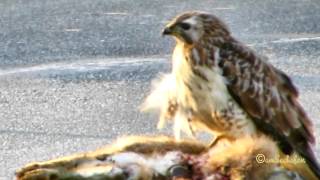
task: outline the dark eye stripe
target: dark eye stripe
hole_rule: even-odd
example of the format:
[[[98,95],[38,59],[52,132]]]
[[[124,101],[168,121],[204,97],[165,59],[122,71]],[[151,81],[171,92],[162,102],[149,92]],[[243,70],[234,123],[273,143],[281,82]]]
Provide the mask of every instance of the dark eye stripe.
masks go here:
[[[190,24],[185,23],[181,23],[180,26],[185,30],[187,30],[191,28]]]

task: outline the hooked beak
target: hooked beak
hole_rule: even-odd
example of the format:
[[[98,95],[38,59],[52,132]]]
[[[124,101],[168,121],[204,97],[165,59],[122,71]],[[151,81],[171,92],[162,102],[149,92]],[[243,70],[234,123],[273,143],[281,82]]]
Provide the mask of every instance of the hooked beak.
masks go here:
[[[167,35],[171,35],[172,33],[173,32],[171,27],[165,27],[162,32],[163,37],[164,36]]]
[[[176,40],[177,39],[182,40],[184,42],[188,44],[192,44],[193,42],[191,38],[182,30],[180,26],[176,26],[178,25],[172,23],[172,24],[167,25],[163,30],[162,32],[162,36],[169,35],[174,36]]]

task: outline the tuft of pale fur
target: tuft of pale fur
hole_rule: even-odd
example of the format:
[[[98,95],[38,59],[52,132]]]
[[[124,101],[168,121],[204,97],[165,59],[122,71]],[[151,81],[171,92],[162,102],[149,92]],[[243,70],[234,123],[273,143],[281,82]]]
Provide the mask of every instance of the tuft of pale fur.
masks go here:
[[[159,77],[152,82],[152,88],[150,93],[145,100],[139,109],[143,112],[149,112],[154,111],[160,113],[159,120],[157,126],[158,129],[162,129],[165,125],[168,120],[172,120],[173,124],[173,129],[176,140],[181,140],[181,132],[185,133],[190,137],[194,137],[194,133],[188,121],[187,122],[188,117],[188,113],[181,110],[177,105],[177,95],[176,80],[174,74],[164,74]]]
[[[142,104],[140,109],[144,112],[157,111],[161,114],[160,115],[159,121],[157,127],[160,129],[164,127],[166,120],[172,118],[173,114],[171,115],[168,111],[170,107],[170,103],[174,103],[176,100],[176,83],[175,76],[172,74],[163,74],[152,82],[152,88],[150,93]]]

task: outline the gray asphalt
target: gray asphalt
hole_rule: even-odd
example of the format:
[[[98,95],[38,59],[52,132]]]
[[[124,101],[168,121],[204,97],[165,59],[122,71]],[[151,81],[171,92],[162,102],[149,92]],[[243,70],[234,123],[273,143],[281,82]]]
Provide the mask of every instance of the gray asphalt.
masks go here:
[[[94,149],[104,145],[116,137],[129,134],[154,134],[159,132],[155,127],[157,119],[156,115],[141,114],[137,108],[149,90],[151,80],[159,74],[170,70],[170,53],[174,42],[170,39],[161,37],[160,32],[165,23],[175,15],[187,10],[200,10],[212,12],[224,19],[236,37],[270,58],[272,63],[289,74],[299,88],[301,102],[310,116],[314,120],[317,136],[320,140],[320,69],[320,2],[316,0],[275,0],[263,1],[245,0],[240,2],[235,0],[213,1],[187,1],[101,0],[90,1],[64,0],[51,1],[47,0],[2,0],[0,4],[0,143],[0,179],[12,179],[15,169],[31,161],[47,160],[55,157]],[[318,154],[320,154],[320,145],[317,145]],[[171,133],[167,130],[160,133]]]

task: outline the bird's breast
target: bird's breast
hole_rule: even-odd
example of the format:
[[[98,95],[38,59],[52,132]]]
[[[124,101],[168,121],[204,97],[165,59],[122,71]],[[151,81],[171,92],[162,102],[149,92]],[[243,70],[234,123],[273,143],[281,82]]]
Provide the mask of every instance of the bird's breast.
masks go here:
[[[243,133],[248,134],[255,130],[251,121],[249,120],[247,115],[232,98],[227,88],[226,81],[222,75],[221,69],[217,66],[196,65],[189,62],[185,55],[184,51],[178,47],[176,47],[173,57],[173,72],[176,78],[177,102],[181,108],[192,112],[196,117],[193,119],[202,121],[209,129],[218,130],[224,130],[241,129],[249,132],[238,132],[241,134]],[[203,117],[203,113],[211,116]]]
[[[173,56],[173,73],[175,74],[177,87],[177,94],[179,98],[180,103],[187,107],[191,108],[195,110],[202,109],[213,109],[218,110],[227,107],[230,96],[227,89],[225,80],[221,74],[221,70],[216,66],[209,66],[191,63],[187,56],[186,52],[183,46],[177,45],[174,51]]]

